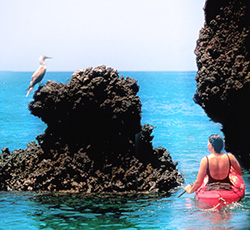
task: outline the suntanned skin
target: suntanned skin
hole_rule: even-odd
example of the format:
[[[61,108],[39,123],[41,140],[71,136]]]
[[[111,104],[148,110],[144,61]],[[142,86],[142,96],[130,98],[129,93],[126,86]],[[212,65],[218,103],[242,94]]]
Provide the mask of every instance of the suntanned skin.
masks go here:
[[[208,155],[209,163],[209,171],[211,176],[215,179],[221,180],[226,178],[228,174],[229,168],[229,164],[228,157],[223,153],[217,153],[214,149],[210,142],[208,140],[208,149],[211,153],[212,154]],[[204,178],[207,174],[207,161],[206,157],[203,157],[200,163],[200,168],[196,179],[193,185],[187,185],[185,188],[186,192],[191,193],[195,192],[201,185],[204,179]],[[237,174],[242,175],[242,171],[240,165],[236,159],[232,154],[228,154],[229,157],[231,162],[231,167]]]

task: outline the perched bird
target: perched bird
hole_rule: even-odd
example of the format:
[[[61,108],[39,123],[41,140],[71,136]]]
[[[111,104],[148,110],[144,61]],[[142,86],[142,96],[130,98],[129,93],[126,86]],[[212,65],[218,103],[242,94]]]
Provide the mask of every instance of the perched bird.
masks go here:
[[[45,64],[45,59],[51,59],[51,57],[48,57],[43,55],[39,57],[39,61],[40,65],[37,70],[33,73],[31,80],[30,85],[26,90],[29,90],[26,95],[26,98],[32,90],[33,90],[34,86],[42,80],[46,72],[47,68]]]

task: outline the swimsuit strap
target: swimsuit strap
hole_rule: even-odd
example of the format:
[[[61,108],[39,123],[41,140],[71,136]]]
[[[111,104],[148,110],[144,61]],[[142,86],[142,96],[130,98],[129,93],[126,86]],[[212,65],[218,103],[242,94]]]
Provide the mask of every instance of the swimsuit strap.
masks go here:
[[[210,178],[209,165],[209,160],[207,156],[206,155],[207,163],[207,174]]]
[[[228,158],[229,162],[229,170],[228,175],[229,175],[231,167],[231,161],[229,156],[227,155],[229,154],[226,154]]]

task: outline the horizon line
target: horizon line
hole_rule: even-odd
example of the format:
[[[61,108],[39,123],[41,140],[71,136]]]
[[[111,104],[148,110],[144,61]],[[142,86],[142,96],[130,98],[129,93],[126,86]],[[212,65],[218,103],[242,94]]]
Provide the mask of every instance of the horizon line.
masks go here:
[[[120,70],[113,68],[113,69],[118,71],[119,72],[197,72],[197,70]],[[89,67],[86,68],[86,69],[81,68],[80,68],[76,70],[51,70],[47,71],[47,73],[52,72],[73,72],[73,73],[80,69],[86,70],[88,68],[91,68]],[[36,72],[33,70],[0,70],[0,72]],[[96,68],[94,67],[92,67],[92,68]],[[111,66],[110,68],[112,68]]]

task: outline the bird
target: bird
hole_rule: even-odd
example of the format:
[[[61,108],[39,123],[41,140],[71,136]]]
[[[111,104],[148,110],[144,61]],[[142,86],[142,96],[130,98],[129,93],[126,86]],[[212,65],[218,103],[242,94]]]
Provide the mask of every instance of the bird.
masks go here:
[[[40,65],[38,68],[33,74],[31,78],[30,85],[26,90],[29,90],[26,95],[26,98],[34,88],[34,87],[37,83],[41,82],[46,72],[47,68],[45,63],[45,59],[50,59],[53,57],[44,56],[46,55],[42,55],[39,57],[39,61]]]

